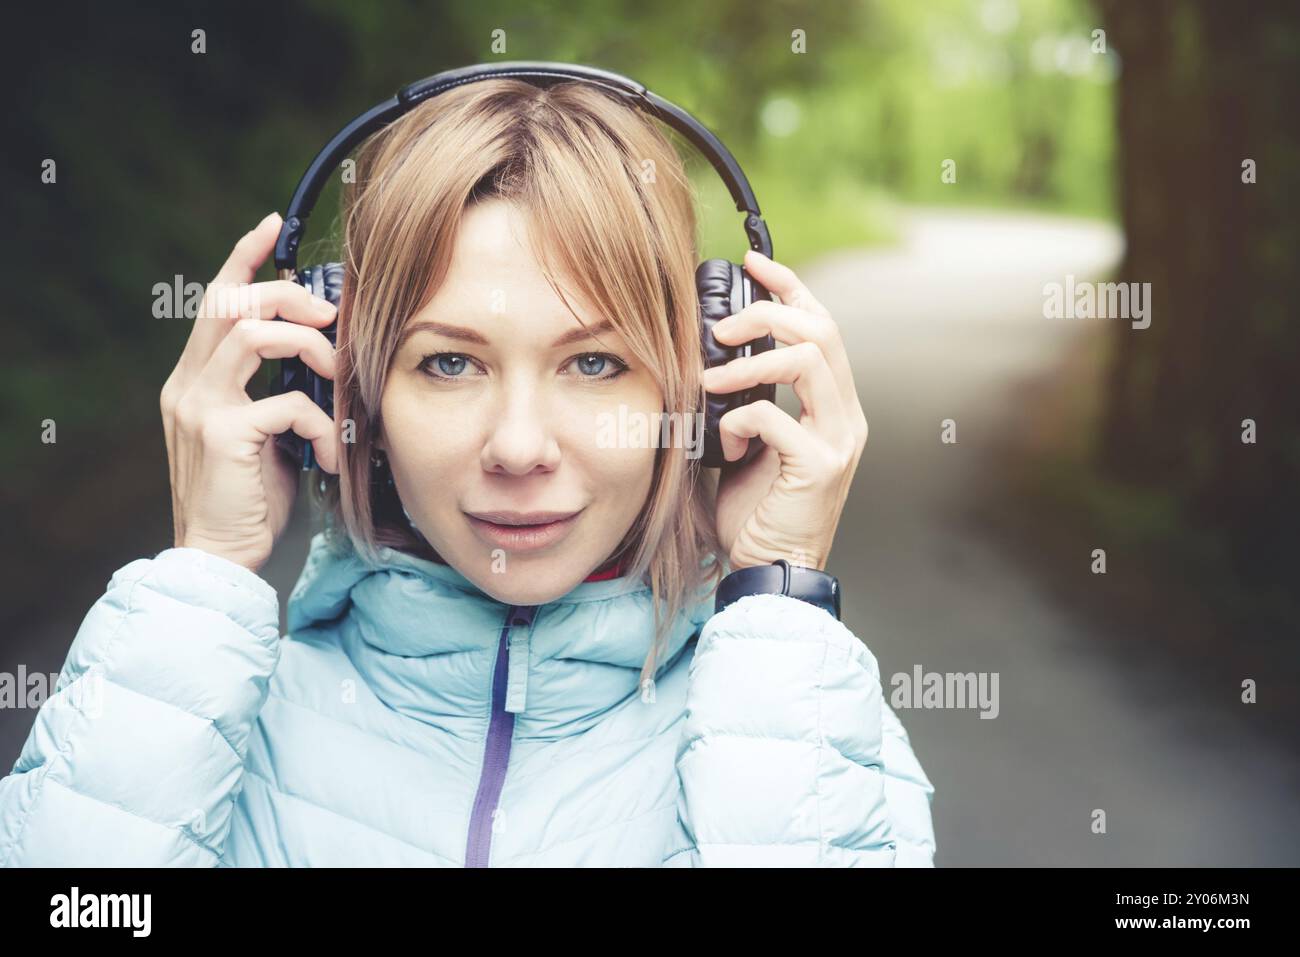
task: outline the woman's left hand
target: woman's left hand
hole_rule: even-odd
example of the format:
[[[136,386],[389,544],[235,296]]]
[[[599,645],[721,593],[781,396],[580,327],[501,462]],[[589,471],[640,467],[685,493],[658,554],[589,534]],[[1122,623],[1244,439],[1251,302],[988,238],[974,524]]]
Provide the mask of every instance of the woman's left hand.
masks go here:
[[[859,402],[847,353],[836,322],[789,268],[750,249],[744,261],[745,270],[782,302],[759,301],[714,325],[715,337],[723,345],[737,345],[769,334],[788,346],[732,361],[704,372],[704,387],[709,393],[731,393],[763,383],[791,384],[802,406],[799,422],[772,402],[761,400],[730,411],[720,419],[720,440],[728,462],[743,456],[749,438],[759,436],[767,447],[746,466],[722,468],[717,498],[717,529],[733,570],[785,560],[792,564],[824,570],[847,495],[867,439],[868,425]]]

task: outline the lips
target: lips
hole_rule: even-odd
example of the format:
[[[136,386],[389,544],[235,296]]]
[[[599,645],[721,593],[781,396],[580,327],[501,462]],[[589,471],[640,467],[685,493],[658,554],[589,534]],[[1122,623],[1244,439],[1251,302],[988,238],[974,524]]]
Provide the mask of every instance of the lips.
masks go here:
[[[501,526],[543,525],[569,518],[578,514],[581,510],[572,511],[538,511],[530,512],[508,511],[466,512],[470,517]]]
[[[531,512],[501,511],[465,513],[469,523],[478,538],[490,546],[516,552],[532,551],[549,547],[567,536],[575,524],[582,510],[574,512],[546,511]]]

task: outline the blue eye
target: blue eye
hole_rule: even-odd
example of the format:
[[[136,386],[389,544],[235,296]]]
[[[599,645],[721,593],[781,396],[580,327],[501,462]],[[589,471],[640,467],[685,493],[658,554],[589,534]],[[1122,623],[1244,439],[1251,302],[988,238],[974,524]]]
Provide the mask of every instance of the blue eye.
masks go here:
[[[575,357],[579,370],[585,377],[601,381],[607,381],[618,377],[628,370],[627,365],[613,355],[602,353],[591,353]],[[614,369],[606,374],[600,374],[605,370],[607,363],[615,364]]]
[[[442,354],[435,357],[439,370],[444,374],[453,377],[457,376],[464,369],[466,360],[463,356],[459,356],[452,354]]]
[[[424,356],[420,364],[419,368],[427,374],[436,379],[443,379],[466,378],[460,374],[465,368],[469,357],[454,353],[435,353]],[[428,368],[431,364],[436,365],[436,369]]]

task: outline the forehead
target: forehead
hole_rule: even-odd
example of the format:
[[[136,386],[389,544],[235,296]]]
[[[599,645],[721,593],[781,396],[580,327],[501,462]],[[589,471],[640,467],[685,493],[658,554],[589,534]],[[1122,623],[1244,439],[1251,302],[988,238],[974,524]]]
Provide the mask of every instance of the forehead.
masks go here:
[[[515,205],[497,198],[472,205],[465,210],[447,273],[429,305],[421,314],[454,312],[463,318],[502,317],[528,318],[530,326],[544,325],[548,332],[577,325],[573,311],[588,325],[602,318],[589,308],[572,282],[563,274],[554,277],[572,308],[572,313],[549,283],[542,265],[530,247],[527,215]]]
[[[467,273],[485,270],[512,271],[523,263],[534,269],[540,268],[528,244],[527,221],[522,211],[514,204],[498,199],[468,205],[463,213],[453,256],[453,266],[459,266]]]

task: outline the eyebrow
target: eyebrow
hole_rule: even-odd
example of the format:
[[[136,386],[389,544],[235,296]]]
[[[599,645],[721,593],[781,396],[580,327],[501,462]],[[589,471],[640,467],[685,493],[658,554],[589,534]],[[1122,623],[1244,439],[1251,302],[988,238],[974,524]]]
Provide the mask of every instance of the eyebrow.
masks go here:
[[[405,329],[398,344],[399,348],[414,334],[421,331],[428,331],[449,338],[480,345],[491,345],[490,341],[475,329],[443,323],[431,320],[424,320],[410,325]],[[606,319],[594,325],[572,329],[563,334],[553,342],[551,348],[557,348],[596,337],[597,334],[612,331],[614,327],[610,320]]]

